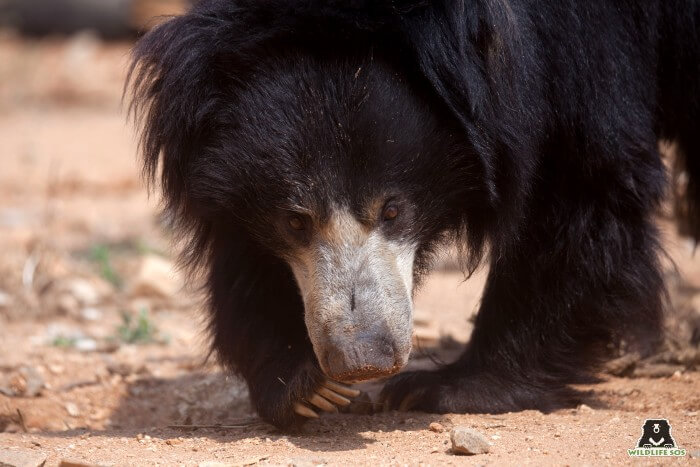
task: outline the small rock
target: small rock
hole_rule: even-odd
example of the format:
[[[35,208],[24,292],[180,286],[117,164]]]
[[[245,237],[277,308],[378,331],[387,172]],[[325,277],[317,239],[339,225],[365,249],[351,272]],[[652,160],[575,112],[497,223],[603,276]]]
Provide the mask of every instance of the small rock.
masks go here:
[[[131,296],[156,296],[162,298],[169,298],[175,295],[181,289],[181,284],[173,263],[165,259],[155,255],[147,255],[142,260],[138,272],[131,288]]]
[[[81,318],[87,321],[97,321],[101,319],[103,314],[101,310],[97,308],[93,307],[86,307],[81,310],[80,314]]]
[[[430,431],[436,432],[437,433],[441,433],[445,431],[445,429],[443,425],[437,422],[431,422],[429,426]]]
[[[67,412],[71,417],[75,417],[79,416],[80,413],[78,408],[77,405],[71,402],[69,402],[65,404],[65,408]]]
[[[28,366],[23,366],[20,370],[20,372],[23,376],[26,382],[26,387],[25,391],[24,396],[29,397],[34,397],[40,394],[40,393],[45,386],[44,380],[42,376],[35,367]]]
[[[11,397],[15,396],[28,397],[34,397],[40,394],[40,393],[45,386],[43,377],[36,369],[30,366],[22,366],[15,372],[4,378],[0,379],[0,393],[4,394]]]
[[[38,451],[28,450],[11,450],[0,450],[0,466],[21,467],[42,467],[45,463],[48,456]]]
[[[578,412],[583,413],[591,413],[595,411],[589,406],[585,404],[582,404],[577,407]]]
[[[172,446],[179,445],[183,443],[183,440],[176,438],[171,438],[173,439],[168,439],[166,440],[166,444]]]
[[[64,289],[70,293],[81,305],[88,306],[96,304],[100,300],[100,295],[96,288],[86,279],[79,278],[75,278],[68,281],[64,284]]]
[[[464,427],[456,427],[451,430],[450,437],[452,444],[452,452],[459,454],[465,454],[470,455],[488,453],[490,450],[490,444],[485,436],[472,428]]]
[[[6,308],[12,305],[13,301],[11,296],[1,290],[0,291],[0,309],[2,308]]]
[[[98,345],[95,339],[84,337],[76,340],[73,347],[77,350],[84,352],[92,352],[98,349]]]

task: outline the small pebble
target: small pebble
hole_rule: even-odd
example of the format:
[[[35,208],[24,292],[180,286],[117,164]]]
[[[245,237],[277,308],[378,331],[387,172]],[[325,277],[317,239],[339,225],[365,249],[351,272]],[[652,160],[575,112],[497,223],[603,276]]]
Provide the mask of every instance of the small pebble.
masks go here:
[[[12,303],[13,302],[12,297],[8,294],[2,291],[0,291],[0,308],[7,307],[9,307]]]
[[[76,340],[74,344],[74,348],[80,351],[85,352],[92,352],[98,349],[98,345],[95,339],[84,337]]]
[[[452,444],[452,451],[457,454],[465,454],[470,455],[488,453],[490,450],[490,444],[484,435],[474,429],[466,427],[456,427],[451,430],[450,437]]]
[[[78,408],[76,404],[71,402],[69,402],[65,404],[65,408],[67,412],[71,417],[75,417],[79,416],[80,413]]]
[[[81,310],[80,315],[84,320],[89,321],[99,321],[102,317],[102,312],[100,309],[93,307],[86,307]]]
[[[431,422],[429,426],[430,431],[436,432],[437,433],[441,433],[445,431],[445,429],[443,425],[437,422]]]

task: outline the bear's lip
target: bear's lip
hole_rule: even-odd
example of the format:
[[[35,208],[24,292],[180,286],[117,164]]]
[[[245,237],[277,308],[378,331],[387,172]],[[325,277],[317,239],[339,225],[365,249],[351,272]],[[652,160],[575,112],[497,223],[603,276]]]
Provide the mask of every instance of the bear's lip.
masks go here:
[[[372,365],[365,365],[354,370],[340,373],[326,374],[331,378],[337,381],[345,383],[356,383],[391,376],[399,372],[402,367],[400,364],[396,364],[389,368],[379,368]]]

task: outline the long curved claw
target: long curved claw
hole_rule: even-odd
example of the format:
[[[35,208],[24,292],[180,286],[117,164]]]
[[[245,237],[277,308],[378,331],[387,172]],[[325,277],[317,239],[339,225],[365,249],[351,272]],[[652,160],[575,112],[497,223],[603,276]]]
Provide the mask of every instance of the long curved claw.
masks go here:
[[[325,387],[321,386],[316,392],[324,398],[337,405],[344,407],[350,404],[351,402],[350,400],[340,395]]]
[[[309,403],[322,410],[328,412],[334,413],[338,411],[335,405],[330,402],[317,393],[314,393],[308,400]]]
[[[309,418],[317,418],[319,417],[317,413],[311,409],[304,405],[300,403],[296,403],[294,406],[294,412],[301,416]]]
[[[330,380],[325,380],[325,382],[321,384],[328,389],[343,396],[352,397],[356,397],[360,395],[361,391],[351,388],[345,386]]]
[[[310,418],[319,418],[318,414],[314,409],[319,409],[326,412],[334,413],[338,412],[338,406],[344,407],[352,404],[350,399],[360,395],[361,391],[347,387],[343,385],[330,380],[325,380],[317,390],[309,397],[303,400],[306,404],[299,402],[295,403],[293,409],[295,413],[303,417]],[[307,404],[314,407],[310,407]]]

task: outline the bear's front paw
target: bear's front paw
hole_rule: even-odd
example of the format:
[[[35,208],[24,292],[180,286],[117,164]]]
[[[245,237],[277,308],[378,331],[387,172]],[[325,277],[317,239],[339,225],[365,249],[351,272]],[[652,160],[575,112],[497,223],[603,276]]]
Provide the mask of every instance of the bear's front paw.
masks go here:
[[[353,389],[328,379],[325,379],[317,389],[309,396],[298,401],[294,405],[294,412],[303,417],[310,418],[318,418],[318,414],[313,408],[332,413],[338,412],[338,406],[343,407],[348,406],[351,402],[349,398],[356,397],[360,394],[359,390]]]
[[[251,401],[261,418],[281,429],[294,429],[299,427],[310,418],[317,418],[320,411],[331,412],[337,412],[339,407],[343,407],[352,403],[350,399],[359,395],[360,391],[345,386],[331,380],[321,372],[314,362],[309,360],[297,365],[276,366],[269,364],[264,367],[264,372],[259,373],[257,378],[248,379],[249,390]]]

